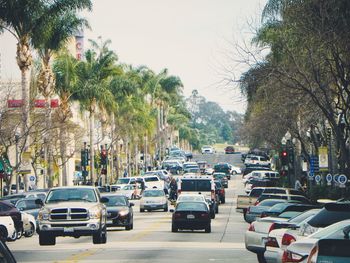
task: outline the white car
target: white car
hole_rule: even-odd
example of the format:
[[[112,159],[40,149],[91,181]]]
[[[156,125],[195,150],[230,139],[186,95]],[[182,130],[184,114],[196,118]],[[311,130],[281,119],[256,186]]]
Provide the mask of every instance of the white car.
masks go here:
[[[201,149],[201,153],[204,154],[214,154],[215,152],[214,148],[210,146],[203,146]]]
[[[160,180],[158,176],[154,175],[152,177],[152,175],[150,176],[145,176],[143,177],[145,184],[146,189],[157,189],[164,190],[164,181]]]
[[[165,194],[163,189],[160,190],[156,189],[151,189],[147,190],[144,190],[144,191],[140,200],[140,212],[144,212],[145,210],[150,211],[163,209],[166,213],[168,210],[168,201]]]
[[[141,185],[139,184],[137,184],[137,188],[135,192],[135,185],[133,184],[129,184],[131,185],[125,185],[120,188],[117,192],[117,193],[125,196],[129,199],[135,199],[140,197],[141,190]]]
[[[241,174],[242,172],[241,168],[236,166],[230,165],[230,171],[232,175],[237,174]]]
[[[257,156],[253,155],[254,156],[246,157],[246,158],[244,162],[245,165],[248,166],[252,165],[261,166],[265,166],[269,167],[271,164],[271,162],[265,157],[261,156]]]
[[[286,262],[301,262],[305,263],[308,261],[307,258],[309,256],[312,249],[318,240],[322,239],[331,238],[339,238],[344,237],[344,229],[349,227],[350,223],[350,220],[344,220],[319,230],[306,238],[301,239],[291,243],[284,252],[283,257]],[[325,262],[334,262],[332,261],[322,261]]]
[[[311,209],[293,218],[281,225],[282,228],[278,228],[270,231],[267,238],[265,240],[265,244],[266,250],[264,254],[265,259],[267,263],[282,263],[282,257],[284,252],[289,244],[296,241],[295,234],[298,230],[300,226],[312,218],[316,214],[322,209]]]
[[[5,240],[11,241],[15,241],[17,238],[17,232],[15,228],[14,223],[11,217],[9,216],[1,216],[0,219],[0,236]]]
[[[36,231],[36,221],[33,215],[23,212],[21,212],[21,214],[23,225],[23,234],[25,237],[29,237],[33,236]]]

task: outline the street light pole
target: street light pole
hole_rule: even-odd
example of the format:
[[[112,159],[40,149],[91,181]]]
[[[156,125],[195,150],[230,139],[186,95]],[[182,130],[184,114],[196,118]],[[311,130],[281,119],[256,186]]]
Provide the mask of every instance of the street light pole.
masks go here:
[[[18,171],[19,169],[18,164],[19,166],[19,153],[18,149],[19,137],[20,136],[17,130],[15,133],[15,146],[16,162],[16,192],[18,195],[19,189],[19,176],[18,178],[19,174]],[[11,192],[11,189],[10,190]]]

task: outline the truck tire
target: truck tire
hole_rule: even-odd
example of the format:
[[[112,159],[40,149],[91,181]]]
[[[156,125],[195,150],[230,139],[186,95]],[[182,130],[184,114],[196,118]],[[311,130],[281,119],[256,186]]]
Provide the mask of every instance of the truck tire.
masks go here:
[[[145,210],[140,208],[140,212],[144,212]]]
[[[39,233],[39,244],[42,246],[51,245],[55,245],[56,243],[56,237],[48,233]]]
[[[107,241],[107,237],[106,228],[100,230],[95,234],[93,234],[93,244],[105,244]]]
[[[216,205],[215,212],[216,214],[219,213],[219,209],[218,205]]]

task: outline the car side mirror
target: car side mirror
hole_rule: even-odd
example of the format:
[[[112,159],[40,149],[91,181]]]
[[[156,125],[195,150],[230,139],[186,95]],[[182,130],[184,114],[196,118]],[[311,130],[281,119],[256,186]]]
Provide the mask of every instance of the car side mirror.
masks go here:
[[[169,212],[174,213],[174,209],[170,209]]]
[[[36,199],[35,202],[35,204],[42,206],[44,206],[44,204],[42,200],[40,199]]]
[[[134,203],[129,203],[130,208],[131,207],[135,205]]]
[[[109,201],[110,200],[106,197],[101,197],[100,202],[103,203],[108,203]]]

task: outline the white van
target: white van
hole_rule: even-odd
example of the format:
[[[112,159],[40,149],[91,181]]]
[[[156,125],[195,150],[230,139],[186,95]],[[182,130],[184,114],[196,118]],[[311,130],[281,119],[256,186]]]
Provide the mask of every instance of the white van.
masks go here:
[[[178,195],[185,193],[189,194],[190,193],[196,193],[204,195],[207,199],[214,200],[216,199],[215,194],[215,185],[213,177],[209,175],[205,176],[206,175],[199,175],[192,173],[188,173],[179,178],[178,185]]]

